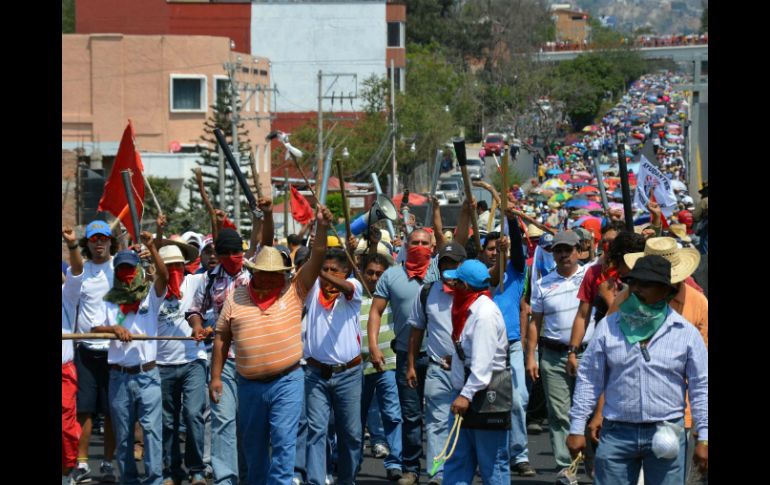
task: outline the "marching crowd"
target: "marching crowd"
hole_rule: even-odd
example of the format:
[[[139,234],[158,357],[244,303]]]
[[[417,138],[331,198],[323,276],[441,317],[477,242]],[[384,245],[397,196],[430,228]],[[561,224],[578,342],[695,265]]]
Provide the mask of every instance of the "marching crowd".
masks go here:
[[[80,238],[69,226],[61,231],[69,252],[69,265],[62,275],[62,334],[103,334],[62,342],[62,483],[85,483],[97,474],[88,467],[88,449],[97,413],[105,416],[105,448],[99,474],[103,482],[140,483],[135,458],[137,441],[144,466],[143,484],[205,484],[209,474],[216,484],[354,484],[362,463],[366,430],[388,480],[410,485],[427,476],[428,483],[470,484],[478,473],[486,484],[510,484],[512,474],[532,477],[538,472],[529,464],[526,413],[532,381],[543,380],[554,461],[566,483],[574,476],[574,464],[581,459],[596,484],[636,484],[642,468],[648,484],[683,484],[687,468],[705,473],[708,462],[708,301],[694,275],[708,244],[693,247],[693,227],[682,226],[654,200],[646,202],[649,220],[628,231],[619,206],[598,213],[590,203],[595,203],[594,177],[576,176],[608,153],[593,141],[618,127],[610,122],[579,145],[559,147],[544,163],[568,176],[506,189],[507,209],[499,222],[484,203],[465,199],[455,231],[444,231],[438,201],[434,201],[432,228],[399,225],[403,240],[373,225],[360,237],[342,241],[326,233],[334,218],[328,208],[317,205],[311,238],[275,239],[270,199],[258,200],[264,218],[255,218],[248,243],[219,210],[210,236],[192,232],[164,237],[165,216],[158,216],[156,233],[142,232],[136,245],[127,246],[104,220],[89,223]],[[707,234],[707,185],[697,208],[701,238]],[[472,212],[483,222],[474,235]],[[677,168],[675,153],[665,154]]]

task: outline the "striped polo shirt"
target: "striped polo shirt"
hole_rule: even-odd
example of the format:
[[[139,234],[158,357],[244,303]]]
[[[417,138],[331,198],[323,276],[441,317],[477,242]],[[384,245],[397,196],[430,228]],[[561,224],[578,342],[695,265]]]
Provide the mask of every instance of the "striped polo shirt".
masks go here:
[[[301,316],[306,292],[295,276],[289,289],[272,305],[265,311],[260,310],[251,300],[247,287],[236,288],[227,298],[216,325],[216,332],[224,336],[229,335],[237,347],[236,370],[243,377],[249,379],[258,379],[276,374],[301,360],[303,350],[301,334]]]
[[[396,370],[396,355],[391,346],[391,342],[396,336],[395,332],[391,324],[391,316],[392,316],[390,304],[388,304],[383,313],[381,319],[378,346],[385,360],[384,370]],[[360,316],[362,351],[362,356],[364,360],[364,374],[367,375],[377,372],[370,360],[370,356],[368,342],[368,323],[371,306],[373,299],[367,296],[363,296],[362,300]]]

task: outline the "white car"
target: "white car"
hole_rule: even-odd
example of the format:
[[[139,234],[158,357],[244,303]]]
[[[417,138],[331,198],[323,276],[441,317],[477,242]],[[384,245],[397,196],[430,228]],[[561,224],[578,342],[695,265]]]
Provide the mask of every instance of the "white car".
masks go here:
[[[442,180],[439,184],[436,194],[440,197],[438,194],[440,193],[447,199],[449,203],[461,203],[462,186],[458,181],[454,180]]]
[[[485,172],[484,167],[484,163],[479,159],[471,158],[467,158],[467,168],[468,174],[471,180],[480,180],[484,178]]]
[[[437,191],[435,195],[438,200],[440,206],[443,206],[449,204],[449,202],[445,194],[442,192]]]

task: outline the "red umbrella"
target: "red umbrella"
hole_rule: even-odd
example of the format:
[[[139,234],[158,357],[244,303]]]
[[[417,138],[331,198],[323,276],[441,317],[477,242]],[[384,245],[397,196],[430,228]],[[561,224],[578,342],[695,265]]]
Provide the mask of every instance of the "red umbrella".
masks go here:
[[[593,192],[598,193],[599,191],[600,190],[596,187],[590,186],[585,186],[578,190],[578,193],[582,194],[585,193],[589,193]]]
[[[418,206],[426,204],[428,201],[427,197],[417,193],[410,192],[407,204]],[[399,193],[394,196],[392,200],[395,206],[400,210],[401,205],[403,198],[403,193]]]
[[[563,173],[558,176],[558,178],[566,182],[570,181],[571,179],[571,175],[568,173]]]
[[[592,176],[589,172],[585,171],[579,171],[574,174],[577,178],[589,179],[593,177]]]

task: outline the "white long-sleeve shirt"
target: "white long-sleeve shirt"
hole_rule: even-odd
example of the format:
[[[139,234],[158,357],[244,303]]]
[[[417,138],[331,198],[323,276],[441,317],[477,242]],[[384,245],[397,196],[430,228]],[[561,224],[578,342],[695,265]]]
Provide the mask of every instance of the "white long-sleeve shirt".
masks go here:
[[[508,347],[508,341],[504,319],[497,305],[486,296],[482,294],[471,306],[466,324],[460,336],[460,344],[466,357],[464,363],[460,358],[455,350],[452,361],[451,379],[454,389],[462,391],[459,394],[471,401],[475,393],[486,388],[491,381],[493,371],[503,370],[506,366]],[[470,367],[470,374],[466,383],[464,367]]]

